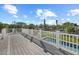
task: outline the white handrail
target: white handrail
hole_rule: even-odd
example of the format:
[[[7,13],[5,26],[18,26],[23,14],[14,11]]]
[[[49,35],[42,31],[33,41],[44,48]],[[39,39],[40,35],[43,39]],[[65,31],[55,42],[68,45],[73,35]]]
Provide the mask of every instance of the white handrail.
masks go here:
[[[64,49],[69,51],[72,52],[79,54],[79,35],[73,34],[63,33],[59,32],[55,32],[47,31],[40,30],[26,29],[22,29],[22,32],[29,34],[31,34],[39,38],[50,37],[56,40],[56,44],[54,45],[57,45],[59,47],[63,47]],[[75,48],[76,51],[74,51]],[[62,43],[64,44],[59,44]],[[53,42],[52,41],[52,43],[53,43]]]

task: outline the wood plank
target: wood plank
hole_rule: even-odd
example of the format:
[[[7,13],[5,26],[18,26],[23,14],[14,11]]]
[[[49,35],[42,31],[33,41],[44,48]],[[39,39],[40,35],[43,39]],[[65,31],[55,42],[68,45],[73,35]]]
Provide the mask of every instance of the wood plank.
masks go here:
[[[25,38],[21,35],[18,33],[12,33],[5,35],[5,39],[3,39],[1,40],[0,38],[0,55],[48,55],[48,53],[45,53],[42,48],[35,44],[36,43],[31,42],[26,38]]]
[[[8,42],[8,38],[6,34],[5,38],[1,39],[0,40],[0,55],[6,55],[7,54],[7,50]],[[1,37],[2,37],[2,36],[1,35]]]
[[[24,55],[29,55],[27,54],[32,55],[48,55],[43,51],[44,50],[35,44],[31,42],[27,39],[25,38],[21,35],[17,33],[18,34],[11,35],[11,40],[13,40],[13,44],[12,42],[14,50],[13,52],[15,52],[14,54],[16,54],[21,55],[19,54]],[[15,51],[15,50],[16,50],[17,51]]]

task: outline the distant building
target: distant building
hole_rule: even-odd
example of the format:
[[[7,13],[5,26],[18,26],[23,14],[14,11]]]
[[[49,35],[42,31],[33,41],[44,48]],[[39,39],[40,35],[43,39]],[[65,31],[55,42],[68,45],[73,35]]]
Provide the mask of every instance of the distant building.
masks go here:
[[[58,25],[58,20],[56,20],[56,25]]]

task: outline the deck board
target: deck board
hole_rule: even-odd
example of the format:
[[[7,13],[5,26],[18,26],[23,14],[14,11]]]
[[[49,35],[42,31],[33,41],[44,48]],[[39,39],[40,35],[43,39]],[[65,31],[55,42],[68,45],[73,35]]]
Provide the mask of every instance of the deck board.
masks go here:
[[[21,34],[17,33],[10,33],[12,34],[8,34],[4,37],[6,38],[2,40],[0,38],[0,55],[49,55],[49,53],[45,53],[42,48],[35,44],[36,43],[31,42],[26,38],[24,38]]]
[[[7,34],[4,39],[0,39],[0,55],[4,55],[7,54],[7,49],[8,43],[8,39]]]

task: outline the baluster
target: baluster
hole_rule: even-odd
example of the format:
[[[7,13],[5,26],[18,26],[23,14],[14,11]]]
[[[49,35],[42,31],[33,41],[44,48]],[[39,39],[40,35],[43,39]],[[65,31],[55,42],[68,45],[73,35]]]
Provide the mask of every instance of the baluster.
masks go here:
[[[74,49],[74,36],[72,36],[72,52]]]
[[[64,41],[65,37],[63,33],[63,48],[64,46]]]
[[[74,41],[73,44],[74,42],[73,48],[74,46],[74,52],[76,52],[76,36],[74,34]]]
[[[78,50],[78,36],[75,37],[77,37],[76,40],[76,53],[78,54],[79,53]]]
[[[66,43],[66,49],[67,47],[67,33],[66,36],[66,41],[65,39]]]
[[[71,41],[70,38],[71,36],[69,34],[69,48],[70,50],[70,45]]]
[[[54,32],[52,33],[53,39],[53,44],[54,42]]]
[[[62,33],[62,44],[64,47],[64,35]]]
[[[78,55],[79,53],[79,35],[78,37],[77,43],[78,45],[77,47],[78,51]]]

